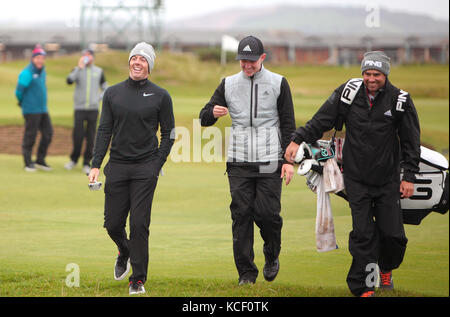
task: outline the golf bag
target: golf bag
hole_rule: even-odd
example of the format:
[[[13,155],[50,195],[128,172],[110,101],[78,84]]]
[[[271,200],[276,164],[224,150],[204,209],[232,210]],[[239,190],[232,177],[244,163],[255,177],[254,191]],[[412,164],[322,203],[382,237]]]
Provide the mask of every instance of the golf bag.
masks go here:
[[[425,147],[421,145],[421,152],[419,168],[414,185],[414,193],[410,198],[400,200],[400,205],[402,210],[404,223],[406,224],[419,225],[426,216],[433,211],[442,214],[448,213],[449,207],[449,168],[447,159],[441,154]],[[328,158],[336,157],[337,164],[342,168],[342,150],[345,139],[333,137],[330,141],[322,140],[317,141],[314,145],[303,143],[300,146],[294,161],[299,164],[298,174],[305,176],[308,187],[315,192],[318,184],[319,178],[323,170],[323,164]],[[335,194],[347,200],[348,200],[344,190]],[[400,179],[402,178],[403,170],[400,175]]]
[[[404,223],[417,225],[432,211],[444,214],[449,210],[449,169],[448,162],[442,154],[431,150],[425,147],[421,146],[421,154],[419,166],[420,171],[416,176],[416,180],[414,186],[414,195],[406,199],[401,199],[401,207],[402,207]]]

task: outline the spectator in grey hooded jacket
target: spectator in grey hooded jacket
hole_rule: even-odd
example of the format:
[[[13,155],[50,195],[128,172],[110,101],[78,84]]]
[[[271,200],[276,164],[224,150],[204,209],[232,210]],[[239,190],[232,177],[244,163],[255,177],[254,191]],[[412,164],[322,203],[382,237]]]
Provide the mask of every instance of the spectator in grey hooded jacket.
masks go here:
[[[83,172],[89,175],[90,169],[89,163],[92,158],[93,149],[98,113],[99,104],[102,98],[107,85],[104,74],[102,69],[94,64],[94,52],[89,49],[83,51],[82,55],[79,60],[78,66],[74,68],[67,78],[67,82],[69,85],[76,83],[74,95],[74,125],[72,138],[73,142],[73,149],[70,156],[70,160],[64,167],[70,171],[76,165],[81,154],[83,139],[86,138],[86,144],[83,159]]]

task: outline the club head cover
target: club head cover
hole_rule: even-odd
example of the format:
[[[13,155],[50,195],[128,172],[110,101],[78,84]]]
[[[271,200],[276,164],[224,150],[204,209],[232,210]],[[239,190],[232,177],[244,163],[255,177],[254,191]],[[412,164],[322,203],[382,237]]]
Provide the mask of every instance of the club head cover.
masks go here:
[[[312,157],[312,153],[308,145],[304,142],[303,141],[300,145],[298,150],[294,159],[294,162],[298,164],[299,163],[306,158],[310,158]]]
[[[312,165],[318,165],[317,161],[313,159],[306,159],[301,162],[297,171],[297,174],[304,176],[305,175],[311,170]]]

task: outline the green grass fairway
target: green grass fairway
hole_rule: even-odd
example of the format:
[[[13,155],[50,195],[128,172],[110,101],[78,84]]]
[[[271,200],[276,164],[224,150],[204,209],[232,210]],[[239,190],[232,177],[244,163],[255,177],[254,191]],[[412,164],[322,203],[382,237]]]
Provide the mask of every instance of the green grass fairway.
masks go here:
[[[283,186],[282,203],[283,228],[279,275],[273,283],[265,282],[262,273],[264,259],[260,234],[255,229],[255,257],[260,273],[255,285],[238,287],[232,249],[230,199],[225,163],[176,163],[169,158],[155,193],[150,230],[150,252],[149,273],[145,296],[160,297],[352,297],[345,282],[351,259],[348,249],[348,235],[352,227],[349,206],[342,198],[332,196],[332,203],[338,249],[327,253],[317,253],[315,245],[316,196],[306,187],[304,177],[296,176],[289,186]],[[117,250],[103,227],[104,191],[92,192],[88,190],[86,177],[79,166],[74,171],[67,171],[62,167],[68,161],[68,156],[49,156],[48,163],[55,169],[51,172],[25,173],[21,155],[0,154],[0,297],[21,296],[39,297],[82,296],[97,297],[128,296],[128,279],[118,282],[113,280],[113,268]],[[449,216],[433,213],[419,226],[406,226],[408,246],[403,264],[394,273],[396,291],[380,292],[376,296],[449,296]],[[193,122],[223,77],[239,71],[237,62],[223,67],[215,63],[202,63],[194,55],[159,52],[151,79],[168,90],[173,98],[176,126],[187,128],[193,136]],[[411,65],[392,67],[391,82],[412,94],[421,122],[422,143],[448,155],[449,139],[449,65]],[[295,108],[297,126],[304,124],[338,85],[350,78],[360,76],[359,67],[268,65],[267,68],[286,77],[291,87]],[[65,84],[65,78],[80,57],[74,55],[47,60],[49,109],[53,125],[71,127],[73,120],[72,100],[73,88]],[[27,60],[0,64],[0,125],[23,125],[23,119],[14,96],[17,77]],[[127,52],[97,53],[96,63],[104,68],[108,84],[114,84],[127,78]],[[65,268],[70,264],[76,264],[80,271],[79,287],[68,287],[65,280],[72,273]],[[217,125],[221,130],[230,123],[230,118],[222,118]]]
[[[237,287],[237,275],[232,256],[231,221],[228,207],[230,201],[223,163],[169,163],[165,169],[165,175],[160,178],[153,207],[150,231],[150,254],[148,290],[147,296],[262,296],[351,296],[345,284],[346,274],[351,260],[347,245],[351,222],[347,205],[342,199],[333,196],[333,210],[339,250],[319,254],[315,248],[314,230],[315,220],[315,195],[306,188],[303,177],[297,176],[291,184],[283,189],[283,206],[282,215],[284,219],[280,274],[273,283],[265,282],[261,273],[255,286]],[[0,155],[0,173],[5,181],[0,184],[0,230],[2,234],[0,260],[0,296],[127,296],[127,281],[114,281],[112,275],[116,250],[103,227],[103,193],[88,191],[86,179],[79,168],[68,172],[62,167],[67,159],[63,157],[50,157],[49,162],[54,168],[53,172],[24,173],[18,156]],[[396,292],[380,294],[383,296],[448,296],[448,232],[448,215],[432,214],[420,227],[406,226],[409,243],[404,263],[395,273]],[[66,287],[66,266],[74,262],[80,267],[80,287]],[[255,239],[256,263],[261,271],[264,263],[261,239],[256,230]]]

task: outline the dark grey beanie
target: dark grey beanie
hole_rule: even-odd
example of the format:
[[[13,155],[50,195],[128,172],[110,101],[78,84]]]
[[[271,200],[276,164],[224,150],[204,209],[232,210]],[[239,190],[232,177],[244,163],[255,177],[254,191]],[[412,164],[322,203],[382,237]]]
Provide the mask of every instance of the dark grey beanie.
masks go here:
[[[388,76],[390,72],[390,59],[384,52],[380,51],[369,51],[364,54],[364,57],[361,63],[361,70],[363,74],[366,70],[370,69],[374,69],[379,71]]]

